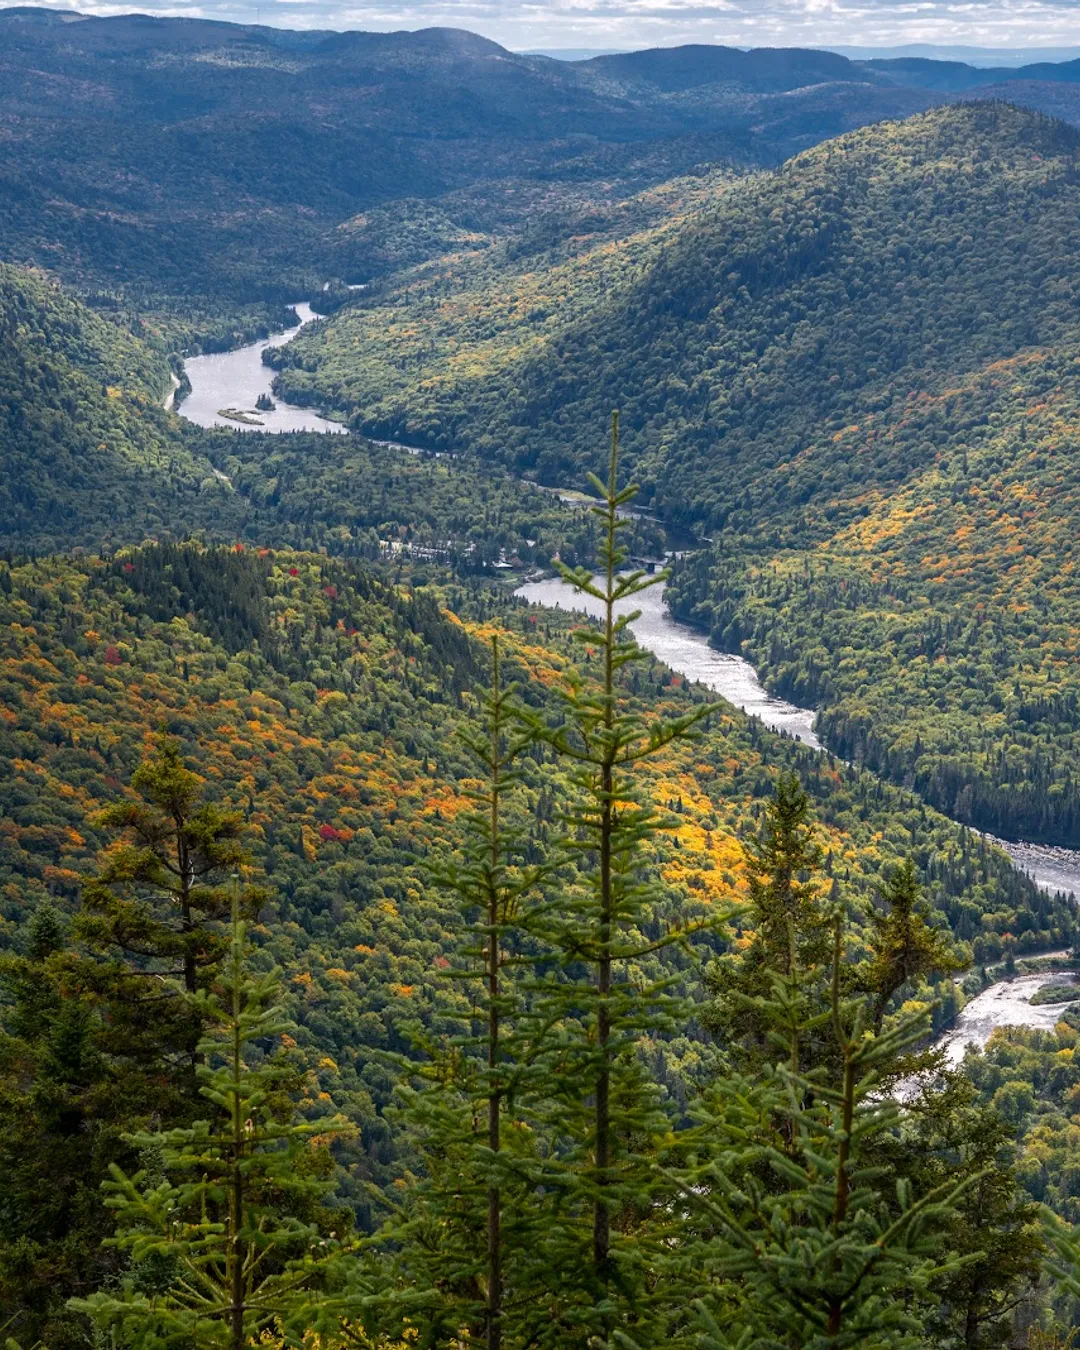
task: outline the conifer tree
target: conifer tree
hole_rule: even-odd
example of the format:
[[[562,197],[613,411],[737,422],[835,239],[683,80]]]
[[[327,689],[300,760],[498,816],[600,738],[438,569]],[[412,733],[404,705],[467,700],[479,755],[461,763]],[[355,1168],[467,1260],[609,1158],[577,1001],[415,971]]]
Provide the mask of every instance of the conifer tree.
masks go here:
[[[281,1009],[281,974],[276,968],[261,974],[251,970],[238,896],[234,896],[226,961],[214,989],[196,993],[200,1016],[210,1029],[200,1044],[199,1089],[209,1115],[184,1128],[135,1134],[130,1141],[144,1153],[144,1168],[130,1177],[115,1165],[105,1186],[107,1203],[116,1214],[117,1234],[110,1242],[128,1255],[131,1264],[118,1286],[72,1302],[122,1345],[148,1350],[180,1345],[245,1350],[263,1330],[274,1329],[287,1344],[300,1345],[308,1329],[341,1323],[341,1305],[331,1314],[328,1292],[337,1287],[338,1229],[325,1236],[316,1223],[328,1186],[312,1163],[322,1140],[345,1127],[340,1118],[301,1123],[281,1091],[282,1074],[264,1050],[292,1028]]]
[[[533,734],[551,747],[568,769],[574,795],[564,813],[563,850],[575,861],[579,882],[566,885],[546,909],[545,938],[561,955],[561,971],[536,1001],[535,1016],[560,1029],[553,1046],[545,1049],[548,1168],[543,1182],[552,1208],[543,1246],[555,1295],[547,1325],[535,1331],[536,1344],[606,1344],[612,1335],[664,1339],[660,1318],[645,1312],[651,1241],[659,1242],[667,1211],[657,1194],[656,1148],[671,1126],[656,1085],[650,1082],[636,1049],[640,1037],[673,1027],[674,1005],[661,983],[629,980],[626,966],[651,951],[686,938],[691,930],[667,932],[650,944],[640,931],[661,897],[643,878],[644,848],[664,823],[643,788],[638,771],[648,758],[691,731],[713,709],[702,705],[676,718],[646,718],[627,706],[619,675],[644,656],[630,630],[633,597],[667,577],[623,570],[629,558],[619,536],[630,524],[622,513],[638,489],[618,485],[618,415],[614,413],[606,483],[593,474],[588,479],[602,502],[591,511],[600,524],[599,576],[584,568],[560,568],[563,579],[601,605],[600,627],[575,630],[575,642],[598,651],[600,672],[595,682],[573,675],[565,692],[565,718],[554,728],[534,717]]]
[[[932,1281],[924,1328],[932,1344],[961,1346],[966,1350],[983,1350],[1015,1344],[1014,1314],[1037,1289],[1047,1245],[1036,1207],[1024,1193],[1013,1167],[1016,1151],[1012,1130],[993,1107],[978,1103],[973,1083],[962,1072],[933,1072],[921,1080],[919,1093],[908,1095],[899,1131],[884,1140],[878,1163],[920,1192],[949,1182],[971,1181],[956,1202],[946,1230],[948,1251],[964,1259],[958,1267],[943,1272]]]
[[[417,1085],[401,1087],[404,1123],[424,1166],[424,1175],[410,1179],[410,1191],[379,1238],[395,1247],[393,1287],[388,1297],[373,1296],[370,1306],[393,1335],[405,1317],[425,1344],[475,1343],[499,1350],[508,1318],[517,1327],[536,1293],[529,1283],[534,1266],[535,1198],[532,1192],[534,1133],[528,1120],[532,1103],[530,1061],[537,1053],[521,1023],[522,996],[513,974],[525,958],[529,904],[546,869],[521,862],[521,823],[513,809],[521,778],[517,760],[523,746],[514,684],[504,684],[499,642],[492,638],[492,680],[481,729],[461,733],[480,773],[479,785],[469,790],[473,808],[464,818],[462,860],[446,869],[441,880],[456,897],[466,927],[458,963],[448,972],[469,999],[469,1030],[422,1040],[420,1064],[401,1059],[397,1068]],[[514,1307],[508,1316],[503,1297],[512,1288]],[[375,1266],[375,1284],[387,1273]]]
[[[110,1160],[127,1158],[129,1152],[120,1137],[156,1099],[152,1089],[117,1072],[98,1048],[99,1024],[92,1008],[64,983],[58,964],[66,949],[65,925],[51,905],[43,904],[29,921],[25,952],[0,956],[0,987],[5,1005],[5,1029],[0,1035],[0,1301],[6,1333],[29,1345],[40,1342],[56,1350],[72,1350],[85,1344],[87,1329],[83,1320],[65,1308],[67,1298],[90,1289],[109,1276],[116,1258],[100,1246],[112,1227],[98,1190]]]
[[[922,1317],[935,1279],[963,1264],[946,1253],[946,1241],[965,1182],[952,1180],[920,1193],[879,1165],[879,1145],[897,1129],[899,1106],[881,1090],[897,1063],[925,1033],[923,1018],[907,1018],[875,1035],[867,996],[844,997],[842,928],[837,916],[826,1008],[808,1006],[803,983],[815,974],[795,961],[788,971],[771,975],[772,993],[754,998],[757,1013],[768,1026],[774,1056],[751,1076],[736,1072],[718,1082],[697,1115],[702,1162],[683,1176],[687,1213],[700,1215],[701,1233],[680,1252],[680,1270],[701,1272],[697,1345],[703,1350],[899,1350],[923,1346]],[[816,1066],[806,1069],[801,1041],[832,1039]]]
[[[716,1000],[706,1020],[717,1035],[735,1037],[732,1074],[716,1082],[696,1112],[699,1123],[684,1142],[699,1160],[682,1175],[689,1233],[697,1232],[679,1251],[680,1271],[708,1271],[697,1306],[700,1350],[770,1347],[828,1350],[925,1345],[922,1329],[946,1277],[960,1278],[971,1251],[956,1255],[951,1243],[966,1188],[979,1178],[978,1168],[943,1174],[905,1172],[894,1164],[905,1117],[889,1088],[912,1063],[928,1029],[922,1016],[884,1020],[883,1010],[906,982],[954,966],[951,955],[918,913],[914,870],[901,866],[888,890],[897,902],[876,922],[872,960],[854,967],[845,959],[844,910],[822,897],[816,872],[820,864],[806,795],[792,775],[781,775],[759,839],[746,845],[754,936],[743,960],[717,962],[708,975]]]
[[[85,989],[107,1007],[111,1052],[145,1064],[156,1063],[175,1076],[179,1088],[193,1100],[196,1095],[195,1069],[201,1028],[197,991],[207,984],[226,947],[220,921],[229,917],[231,889],[226,878],[248,863],[240,814],[202,800],[203,781],[183,763],[178,742],[166,737],[132,774],[132,786],[142,800],[120,802],[101,812],[94,823],[119,832],[121,840],[102,854],[97,872],[85,882],[74,934],[99,959],[72,963],[72,972]],[[253,914],[266,897],[260,888],[245,885],[239,897],[243,912]]]
[[[795,773],[783,772],[777,779],[774,796],[768,802],[760,836],[744,842],[744,851],[750,901],[744,921],[754,934],[748,947],[738,955],[719,959],[706,973],[705,984],[716,1000],[703,1013],[703,1022],[744,1067],[770,1059],[773,1048],[769,1038],[774,978],[800,972],[799,1000],[808,1014],[815,998],[818,1013],[824,1008],[828,975],[827,961],[830,945],[830,910],[822,898],[819,874],[823,853],[815,839],[808,798]],[[801,1044],[808,1052],[814,1040],[808,1028]]]
[[[880,1031],[889,1004],[899,990],[914,980],[930,975],[944,975],[963,969],[963,963],[953,954],[946,936],[927,924],[924,905],[920,898],[917,876],[910,858],[896,869],[882,894],[885,912],[871,911],[872,931],[870,941],[873,957],[863,974],[865,985],[874,994],[873,1021],[875,1031]]]

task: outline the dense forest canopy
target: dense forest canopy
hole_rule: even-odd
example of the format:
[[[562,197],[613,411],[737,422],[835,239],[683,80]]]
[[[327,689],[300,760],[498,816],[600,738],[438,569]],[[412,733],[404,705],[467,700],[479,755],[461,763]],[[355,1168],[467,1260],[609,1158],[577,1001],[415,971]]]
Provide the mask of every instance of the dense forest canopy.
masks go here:
[[[357,566],[316,555],[167,545],[120,553],[113,560],[14,562],[0,566],[5,651],[0,676],[3,704],[3,931],[7,951],[24,952],[36,912],[70,913],[111,840],[102,807],[137,799],[138,767],[163,734],[177,739],[210,800],[236,815],[257,881],[270,889],[253,934],[259,951],[282,967],[292,1027],[288,1041],[303,1116],[316,1121],[329,1101],[352,1121],[352,1132],[333,1148],[332,1176],[363,1227],[377,1222],[365,1181],[386,1185],[416,1165],[410,1141],[387,1126],[394,1079],[387,1054],[414,1054],[416,1036],[437,1035],[456,1004],[445,978],[463,934],[441,879],[460,834],[473,772],[453,728],[477,723],[479,694],[490,677],[490,639],[499,634],[505,670],[542,717],[555,714],[555,691],[570,669],[566,617],[536,615],[480,587],[405,594]],[[1071,941],[1073,908],[1037,892],[998,852],[904,793],[767,733],[726,708],[696,743],[672,747],[650,762],[648,794],[673,813],[642,859],[658,905],[648,923],[691,923],[747,891],[747,865],[741,841],[755,837],[780,772],[796,768],[812,799],[824,881],[851,916],[851,960],[874,944],[867,906],[907,856],[916,859],[936,925],[962,965]],[[572,780],[539,745],[524,761],[515,819],[525,859],[544,861],[559,830],[556,802]],[[649,1050],[650,1071],[675,1103],[684,1102],[717,1062],[712,1039],[692,1024]],[[626,672],[619,697],[649,713],[679,717],[701,706],[701,698],[648,661]],[[744,949],[754,930],[745,917],[726,935],[701,933],[696,960],[677,947],[634,962],[635,977],[673,978],[690,991],[701,956]],[[0,1262],[0,1287],[27,1303],[28,1325],[52,1325],[61,1345],[73,1332],[56,1291],[21,1276],[14,1246]],[[49,1211],[50,1229],[31,1226],[41,1262],[58,1260],[65,1219]],[[948,1016],[960,995],[951,980],[936,980],[935,1024]],[[114,1158],[124,1156],[109,1115],[92,1129]],[[935,989],[926,983],[908,989],[908,1010],[931,1007]],[[89,1123],[101,1109],[83,1093],[77,1109]],[[81,1287],[64,1273],[59,1292]]]
[[[1075,547],[1079,133],[1000,99],[1076,119],[1077,63],[1003,71],[932,62],[856,62],[829,52],[689,46],[571,62],[517,55],[467,32],[347,34],[135,16],[98,18],[25,7],[0,11],[0,1074],[0,1330],[15,1349],[458,1350],[1065,1350],[1075,1336],[1080,1285],[1075,897],[1041,890],[983,833],[1080,845]],[[639,650],[617,608],[664,578],[628,567],[678,547],[668,604],[817,715],[823,751],[775,734]],[[341,436],[200,429],[165,406],[189,356],[287,328],[301,297],[326,317],[265,356],[275,393],[349,424]],[[1001,1029],[957,1066],[941,1037],[1018,973],[1040,987],[1044,1031]],[[511,593],[520,578],[554,570],[593,598],[601,623],[530,607]]]

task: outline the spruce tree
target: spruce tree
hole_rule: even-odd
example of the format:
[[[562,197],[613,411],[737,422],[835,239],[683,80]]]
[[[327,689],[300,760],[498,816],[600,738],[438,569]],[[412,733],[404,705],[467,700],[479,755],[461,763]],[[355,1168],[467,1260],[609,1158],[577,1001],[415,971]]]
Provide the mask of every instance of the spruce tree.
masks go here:
[[[1033,1296],[1040,1279],[1047,1243],[1036,1205],[1026,1196],[1014,1171],[1016,1148],[1013,1131],[993,1108],[979,1103],[972,1083],[962,1072],[948,1071],[926,1074],[917,1093],[907,1095],[898,1132],[883,1141],[879,1164],[920,1192],[946,1183],[971,1182],[957,1199],[947,1226],[947,1250],[965,1260],[957,1268],[943,1272],[932,1281],[924,1325],[931,1344],[979,1350],[1015,1345],[1014,1314]]]
[[[418,1043],[419,1060],[398,1060],[402,1126],[422,1164],[422,1174],[407,1178],[407,1192],[377,1239],[379,1254],[370,1270],[374,1292],[368,1305],[375,1324],[394,1336],[406,1321],[426,1345],[477,1343],[498,1350],[506,1338],[507,1322],[513,1341],[536,1296],[535,1135],[530,1062],[537,1053],[522,1024],[522,993],[514,976],[529,959],[528,917],[545,868],[523,864],[523,819],[516,805],[521,783],[518,759],[523,746],[515,685],[504,683],[501,650],[492,638],[492,680],[481,727],[461,732],[478,772],[477,786],[468,789],[473,808],[465,817],[460,861],[446,868],[440,880],[456,898],[465,926],[457,962],[447,973],[469,1003],[452,1015],[449,1035],[439,1028]],[[387,1243],[394,1252],[389,1263],[381,1253]]]
[[[914,865],[909,858],[896,869],[882,894],[884,912],[872,909],[870,945],[874,956],[863,973],[866,988],[874,993],[873,1020],[875,1031],[880,1031],[887,1009],[896,993],[914,980],[931,975],[944,975],[963,969],[963,962],[956,958],[945,935],[928,924]]]
[[[532,1331],[535,1345],[607,1344],[614,1335],[663,1344],[663,1322],[650,1305],[656,1297],[651,1265],[669,1218],[655,1159],[672,1124],[658,1088],[650,1079],[637,1049],[640,1038],[674,1028],[677,1005],[664,984],[628,972],[650,951],[687,938],[691,929],[666,931],[652,943],[641,935],[662,896],[644,877],[644,847],[664,823],[640,780],[642,764],[674,741],[689,735],[712,708],[703,705],[675,718],[646,718],[629,705],[619,677],[645,656],[632,636],[632,598],[668,576],[624,569],[629,558],[619,536],[630,524],[623,512],[638,488],[618,485],[618,415],[613,415],[607,479],[588,478],[602,502],[591,510],[600,527],[599,576],[584,568],[560,568],[563,579],[601,605],[600,627],[574,630],[575,643],[598,652],[600,670],[595,681],[571,674],[564,696],[564,718],[554,727],[534,716],[532,733],[556,753],[572,783],[561,846],[577,871],[546,908],[544,924],[533,926],[560,955],[559,972],[536,997],[533,1014],[558,1032],[544,1051],[547,1166],[541,1182],[550,1217],[542,1237],[550,1275],[549,1316]]]
[[[825,1007],[831,932],[830,909],[823,899],[820,875],[822,852],[815,838],[809,800],[796,774],[783,771],[777,778],[774,796],[768,801],[761,833],[743,844],[750,900],[743,922],[754,933],[746,950],[717,960],[706,972],[705,984],[715,1001],[702,1012],[704,1022],[742,1068],[768,1061],[772,1055],[770,1031],[776,977],[800,972],[799,998],[802,1006],[820,1011]],[[801,1055],[813,1054],[814,1037],[807,1026],[801,1042]]]
[[[824,1350],[925,1345],[922,1330],[946,1278],[961,1279],[972,1254],[951,1247],[966,1190],[978,1179],[977,1171],[915,1175],[896,1169],[894,1151],[905,1127],[906,1111],[892,1096],[892,1085],[913,1063],[929,1029],[923,1016],[884,1019],[883,1010],[906,983],[956,965],[918,911],[914,872],[901,866],[887,894],[896,900],[874,926],[871,960],[855,966],[845,958],[845,910],[822,894],[808,800],[794,776],[781,774],[759,838],[746,844],[754,935],[743,959],[718,961],[708,974],[715,1001],[706,1019],[716,1035],[730,1039],[733,1072],[714,1083],[695,1112],[698,1123],[683,1142],[697,1159],[680,1177],[685,1198],[686,1238],[673,1248],[681,1276],[700,1271],[697,1343],[704,1350],[776,1347]]]
[[[227,946],[220,921],[228,918],[232,896],[228,877],[250,861],[241,839],[243,824],[240,814],[203,800],[203,781],[184,764],[177,741],[165,737],[132,774],[132,787],[141,799],[121,801],[99,813],[94,824],[119,833],[119,841],[100,855],[98,870],[85,882],[74,932],[91,958],[69,963],[73,979],[106,1010],[110,1052],[171,1076],[179,1091],[195,1099],[197,1048],[202,1029],[196,993],[208,983]],[[243,912],[253,915],[266,896],[259,887],[244,886],[239,897]]]
[[[226,960],[213,990],[200,989],[194,998],[209,1032],[199,1044],[198,1089],[209,1114],[187,1127],[132,1135],[131,1143],[142,1151],[145,1165],[131,1177],[114,1165],[105,1187],[107,1204],[115,1212],[117,1231],[110,1243],[129,1256],[129,1267],[116,1286],[71,1303],[121,1344],[139,1350],[192,1345],[244,1350],[265,1330],[274,1330],[288,1345],[301,1345],[310,1328],[339,1326],[345,1309],[331,1297],[338,1286],[339,1234],[348,1217],[339,1210],[339,1226],[324,1235],[315,1220],[334,1221],[320,1211],[330,1184],[319,1178],[316,1155],[328,1136],[345,1127],[340,1118],[301,1123],[281,1090],[282,1074],[270,1050],[292,1026],[281,1010],[281,973],[275,968],[260,974],[251,968],[238,895],[234,895]]]
[[[875,1035],[872,1028],[872,1003],[863,995],[844,997],[842,928],[837,917],[826,1007],[816,1009],[806,998],[804,981],[816,988],[815,972],[794,962],[788,972],[772,974],[772,992],[753,999],[758,1016],[767,1025],[774,1055],[751,1076],[737,1072],[717,1083],[698,1113],[697,1141],[702,1161],[682,1175],[688,1226],[699,1225],[698,1239],[686,1242],[677,1261],[683,1279],[696,1272],[701,1291],[695,1303],[700,1350],[901,1350],[923,1346],[924,1307],[934,1302],[933,1282],[964,1264],[947,1254],[947,1240],[966,1181],[951,1179],[921,1193],[880,1165],[880,1144],[897,1130],[901,1109],[883,1090],[897,1063],[926,1032],[923,1018],[905,1018]],[[806,1069],[803,1042],[824,1045],[817,1065]]]

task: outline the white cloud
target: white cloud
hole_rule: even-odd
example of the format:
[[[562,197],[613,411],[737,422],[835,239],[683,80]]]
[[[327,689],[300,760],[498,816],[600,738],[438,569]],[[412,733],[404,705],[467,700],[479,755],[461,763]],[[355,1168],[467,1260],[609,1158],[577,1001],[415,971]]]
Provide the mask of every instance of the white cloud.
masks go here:
[[[262,22],[285,27],[387,31],[439,25],[471,29],[515,49],[542,47],[593,47],[626,48],[696,42],[776,46],[896,45],[909,43],[966,44],[995,47],[1056,46],[1080,45],[1079,0],[864,0],[863,4],[842,0],[547,0],[408,0],[400,5],[352,0],[205,0],[190,4],[167,0],[123,4],[105,0],[74,0],[82,12],[103,15],[134,11],[253,22],[257,11]]]

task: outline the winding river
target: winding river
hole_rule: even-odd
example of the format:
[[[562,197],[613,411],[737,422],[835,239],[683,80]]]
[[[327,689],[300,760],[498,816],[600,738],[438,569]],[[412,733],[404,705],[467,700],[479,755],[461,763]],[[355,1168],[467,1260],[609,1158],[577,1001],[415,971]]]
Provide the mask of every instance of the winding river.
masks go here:
[[[710,689],[776,731],[785,732],[813,748],[822,748],[813,731],[814,713],[768,695],[751,664],[739,656],[722,653],[710,647],[704,634],[672,619],[663,603],[662,586],[658,585],[621,604],[621,612],[641,611],[631,627],[636,641],[675,672]],[[959,1064],[969,1043],[984,1047],[994,1027],[1011,1025],[1052,1029],[1061,1014],[1062,1005],[1030,1005],[1029,998],[1044,984],[1069,982],[1069,975],[1043,973],[997,982],[970,1000],[942,1040],[950,1062]],[[995,841],[1009,854],[1017,868],[1029,874],[1043,890],[1080,894],[1080,851]],[[537,605],[602,615],[598,600],[578,593],[560,579],[548,579],[523,585],[514,594]],[[1046,954],[1064,959],[1066,951]]]
[[[263,350],[286,344],[306,324],[318,318],[307,302],[294,305],[300,323],[283,332],[228,352],[210,354],[187,359],[184,368],[192,388],[177,409],[180,416],[202,427],[220,427],[243,431],[286,432],[311,431],[339,433],[348,430],[339,423],[321,417],[311,409],[291,405],[273,395],[271,387],[275,371],[261,363]],[[265,411],[255,408],[260,394],[269,397],[275,406]],[[223,411],[240,413],[246,420],[222,416]]]
[[[301,324],[284,332],[230,352],[191,358],[185,367],[192,389],[179,408],[180,415],[202,426],[266,432],[303,431],[343,432],[345,428],[307,409],[290,405],[271,395],[272,370],[261,363],[264,349],[286,343],[303,325],[317,318],[307,303],[295,305]],[[632,627],[637,642],[678,674],[713,691],[775,731],[784,732],[814,749],[822,748],[813,730],[814,712],[773,697],[764,689],[753,667],[744,658],[712,649],[703,633],[671,618],[663,603],[663,587],[658,585],[625,603],[624,611],[641,610]],[[951,1059],[959,1061],[968,1042],[983,1045],[995,1025],[1054,1026],[1062,1005],[1031,1006],[1028,1000],[1037,987],[1069,977],[1028,974],[992,985],[968,1003],[944,1041]],[[996,840],[1016,865],[1046,891],[1080,894],[1080,851]],[[576,593],[560,579],[548,579],[521,586],[515,593],[534,604],[600,615],[598,602]],[[256,399],[265,392],[277,405],[273,411],[256,410]],[[221,417],[221,410],[240,411],[253,420],[241,422]]]

